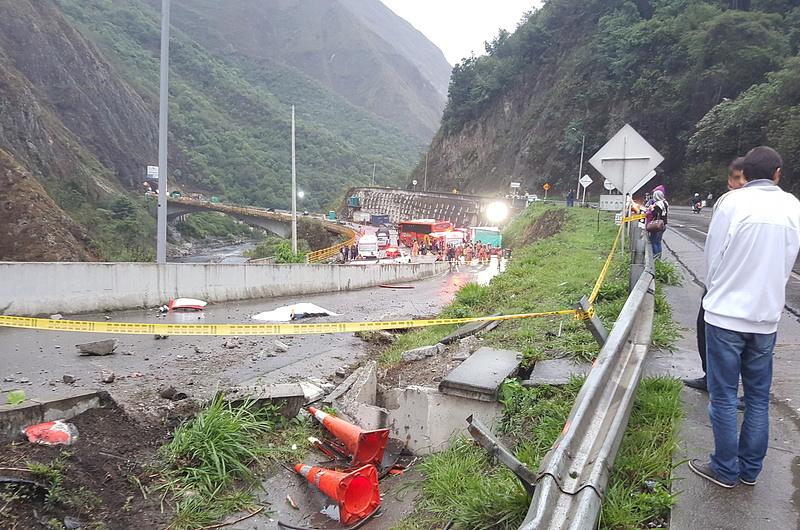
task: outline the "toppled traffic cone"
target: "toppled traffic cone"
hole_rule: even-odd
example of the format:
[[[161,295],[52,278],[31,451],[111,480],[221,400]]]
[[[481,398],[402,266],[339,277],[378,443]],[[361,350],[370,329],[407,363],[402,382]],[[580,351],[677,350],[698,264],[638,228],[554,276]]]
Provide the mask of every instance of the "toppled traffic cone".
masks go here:
[[[295,471],[305,477],[307,481],[315,486],[327,496],[332,499],[338,504],[341,523],[348,526],[361,520],[375,512],[380,506],[381,501],[377,471],[373,465],[366,465],[348,473],[339,472],[328,469],[302,464],[295,464]]]
[[[390,430],[384,429],[366,431],[357,426],[319,410],[314,407],[309,407],[308,411],[336,438],[343,442],[348,451],[352,456],[352,465],[372,464],[376,466],[380,466]]]
[[[76,425],[59,420],[27,426],[23,431],[29,442],[44,445],[72,445],[78,438],[78,431]]]

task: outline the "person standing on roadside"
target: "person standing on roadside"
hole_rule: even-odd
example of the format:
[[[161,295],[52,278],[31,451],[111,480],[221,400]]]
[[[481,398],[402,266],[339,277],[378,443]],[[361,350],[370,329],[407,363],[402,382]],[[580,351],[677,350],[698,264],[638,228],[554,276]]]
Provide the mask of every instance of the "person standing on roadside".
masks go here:
[[[800,200],[777,187],[781,176],[782,159],[774,149],[763,146],[749,151],[743,163],[745,186],[728,194],[724,201],[719,201],[710,225],[705,248],[707,274],[706,285],[708,292],[703,300],[705,312],[709,402],[709,412],[714,438],[714,450],[709,461],[691,460],[688,467],[696,474],[724,488],[732,488],[738,482],[753,486],[761,472],[769,441],[769,405],[773,356],[778,324],[785,304],[785,288],[800,248]],[[737,427],[737,391],[740,376],[744,387],[745,410],[740,433]]]
[[[703,373],[702,377],[694,379],[684,379],[683,382],[688,387],[707,392],[707,378],[706,374],[707,370],[706,351],[705,322],[705,312],[703,306],[701,297],[701,301],[696,322],[696,335],[698,352],[701,362]],[[743,167],[744,157],[738,157],[730,164],[728,173],[727,184],[728,191],[736,190],[744,186],[746,182],[743,172]],[[717,205],[721,203],[728,194],[726,193],[717,201]],[[707,290],[704,289],[702,297],[705,297]]]
[[[650,207],[649,212],[649,219],[646,226],[650,226],[650,223],[661,220],[662,224],[660,228],[652,231],[648,228],[650,240],[652,247],[653,257],[656,261],[661,258],[662,250],[662,239],[667,226],[669,205],[662,190],[658,189],[653,193],[653,203]]]

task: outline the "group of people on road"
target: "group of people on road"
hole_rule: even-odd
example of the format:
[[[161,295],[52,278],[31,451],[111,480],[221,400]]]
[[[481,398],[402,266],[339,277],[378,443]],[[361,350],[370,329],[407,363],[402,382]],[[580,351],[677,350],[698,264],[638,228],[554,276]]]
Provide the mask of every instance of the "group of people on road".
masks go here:
[[[772,148],[761,145],[731,163],[728,176],[728,192],[719,198],[714,206],[705,246],[706,282],[697,321],[697,344],[704,373],[702,378],[684,380],[686,385],[709,393],[709,413],[714,439],[714,447],[709,459],[693,459],[688,464],[693,472],[721,487],[732,488],[738,483],[754,486],[762,469],[769,441],[769,403],[772,380],[773,355],[778,326],[785,304],[785,289],[800,248],[800,200],[779,188],[783,163],[781,156]],[[663,230],[649,232],[654,254],[661,254],[661,238],[666,227],[668,207],[663,190],[653,191],[653,201],[648,210],[648,219],[664,219]],[[739,429],[737,410],[744,410],[743,420]],[[737,397],[740,378],[744,392],[743,398]]]
[[[353,261],[359,259],[358,245],[356,244],[349,245],[351,246],[345,245],[340,249],[340,254],[343,262]]]
[[[436,261],[461,261],[462,257],[467,264],[477,259],[480,263],[488,263],[492,255],[501,255],[502,249],[489,244],[485,244],[479,241],[445,245],[436,239],[432,239],[429,243],[424,241],[421,244],[416,240],[412,243],[411,252],[412,257],[430,254],[436,257]]]

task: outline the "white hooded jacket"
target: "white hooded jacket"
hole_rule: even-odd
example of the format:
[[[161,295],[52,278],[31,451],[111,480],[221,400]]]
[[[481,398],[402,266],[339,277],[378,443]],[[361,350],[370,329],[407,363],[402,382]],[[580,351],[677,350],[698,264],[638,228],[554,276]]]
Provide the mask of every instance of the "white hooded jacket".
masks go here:
[[[706,284],[708,291],[703,300],[706,323],[737,332],[768,334],[776,332],[785,302],[785,288],[800,248],[800,202],[794,195],[784,192],[770,180],[756,180],[748,183],[745,187],[726,193],[724,202],[718,201],[709,229],[705,249],[707,275]]]

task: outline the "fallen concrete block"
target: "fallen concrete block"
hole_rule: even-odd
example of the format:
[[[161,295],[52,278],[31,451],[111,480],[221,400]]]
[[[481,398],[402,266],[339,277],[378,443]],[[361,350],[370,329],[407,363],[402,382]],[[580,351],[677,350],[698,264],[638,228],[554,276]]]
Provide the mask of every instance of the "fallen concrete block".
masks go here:
[[[401,354],[402,361],[411,362],[417,361],[437,355],[443,351],[444,345],[440,343],[430,346],[425,346],[411,350],[406,351]]]
[[[118,346],[118,339],[108,339],[106,340],[98,341],[81,344],[77,344],[76,347],[82,356],[83,355],[104,356],[112,354]]]
[[[440,341],[444,344],[449,344],[465,337],[473,335],[480,332],[491,331],[499,325],[500,321],[481,321],[477,322],[473,322],[465,325],[457,329],[449,335]],[[490,316],[500,316],[499,313]]]
[[[223,399],[235,405],[240,405],[246,402],[250,402],[256,407],[261,407],[268,403],[278,406],[282,415],[288,418],[295,418],[306,401],[306,393],[302,385],[298,383],[288,383],[265,385],[257,384],[246,384],[234,387],[224,392]]]
[[[557,385],[564,385],[568,383],[571,377],[583,375],[587,374],[591,369],[591,363],[576,363],[569,359],[553,359],[547,360],[537,361],[529,379],[523,382],[523,386]]]
[[[504,380],[515,373],[521,361],[521,354],[514,351],[483,347],[478,350],[445,377],[439,384],[439,389],[442,393],[459,396],[482,401],[497,401],[499,389]]]

